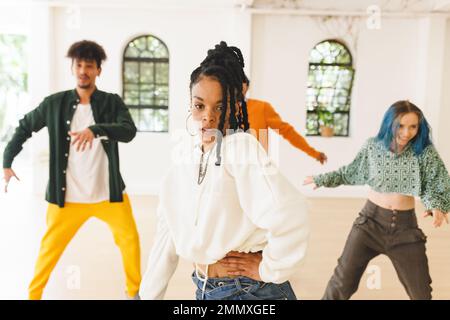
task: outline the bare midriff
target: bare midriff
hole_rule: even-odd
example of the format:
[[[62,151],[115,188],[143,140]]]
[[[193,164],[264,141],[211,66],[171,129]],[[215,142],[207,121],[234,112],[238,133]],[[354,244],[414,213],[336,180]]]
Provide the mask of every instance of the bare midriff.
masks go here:
[[[415,208],[415,198],[412,196],[395,193],[382,193],[375,191],[371,189],[368,196],[369,200],[380,207],[391,210],[409,210]]]

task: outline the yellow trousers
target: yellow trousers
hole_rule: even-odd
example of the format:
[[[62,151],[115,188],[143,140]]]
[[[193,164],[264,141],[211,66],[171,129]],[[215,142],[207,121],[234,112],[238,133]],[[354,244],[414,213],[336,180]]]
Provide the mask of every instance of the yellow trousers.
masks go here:
[[[115,242],[120,249],[126,276],[126,289],[128,296],[133,297],[138,293],[141,279],[140,266],[140,249],[139,238],[131,207],[128,196],[125,193],[123,202],[112,202],[106,201],[94,204],[66,203],[63,209],[54,204],[49,204],[47,214],[47,230],[42,240],[40,249],[35,269],[35,273],[29,287],[29,298],[33,300],[41,299],[44,288],[48,281],[50,275],[67,245],[82,225],[91,217],[95,217],[107,223],[113,234]]]

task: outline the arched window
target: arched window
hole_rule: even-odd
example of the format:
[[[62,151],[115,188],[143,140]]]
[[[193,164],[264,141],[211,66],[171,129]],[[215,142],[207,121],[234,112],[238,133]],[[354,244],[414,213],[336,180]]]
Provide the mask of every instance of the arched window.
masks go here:
[[[334,136],[349,136],[349,122],[351,98],[351,91],[353,82],[354,72],[352,65],[352,57],[348,49],[341,42],[334,40],[326,40],[317,44],[311,51],[309,61],[309,68],[306,99],[307,111],[307,119],[306,123],[307,135],[313,136],[321,134],[321,126],[333,127]]]
[[[26,35],[22,34],[4,34],[0,33],[0,150],[3,150],[5,144],[9,141],[13,134],[18,121],[25,113],[29,111],[28,76],[28,68],[27,47],[28,39]]]
[[[129,108],[134,121],[139,131],[156,132],[168,132],[168,111],[169,89],[169,54],[167,46],[159,39],[151,35],[144,35],[136,38],[129,42],[124,51],[123,60],[123,98],[125,103]]]

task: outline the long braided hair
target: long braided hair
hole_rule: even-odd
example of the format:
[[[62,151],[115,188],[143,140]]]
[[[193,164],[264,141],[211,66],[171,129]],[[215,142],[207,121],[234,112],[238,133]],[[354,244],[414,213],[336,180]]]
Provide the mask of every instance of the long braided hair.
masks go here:
[[[208,50],[207,56],[201,63],[192,73],[190,79],[190,89],[204,77],[210,77],[217,80],[220,84],[222,89],[222,109],[218,129],[222,135],[218,137],[216,153],[216,166],[220,166],[221,162],[221,149],[222,137],[231,132],[242,131],[246,132],[249,128],[247,106],[242,91],[242,85],[247,79],[244,70],[244,60],[240,49],[233,46],[228,46],[223,40],[213,49]],[[228,128],[224,128],[229,107],[229,111]]]

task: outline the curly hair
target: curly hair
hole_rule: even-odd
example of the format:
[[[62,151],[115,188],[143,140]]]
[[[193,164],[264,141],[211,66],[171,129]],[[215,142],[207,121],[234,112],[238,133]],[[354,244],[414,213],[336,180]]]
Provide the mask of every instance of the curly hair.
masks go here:
[[[106,60],[107,56],[102,46],[101,46],[95,42],[86,40],[82,40],[71,45],[67,53],[67,57],[72,59],[72,61],[75,60],[96,61],[98,69],[99,67],[100,69],[102,61]]]

